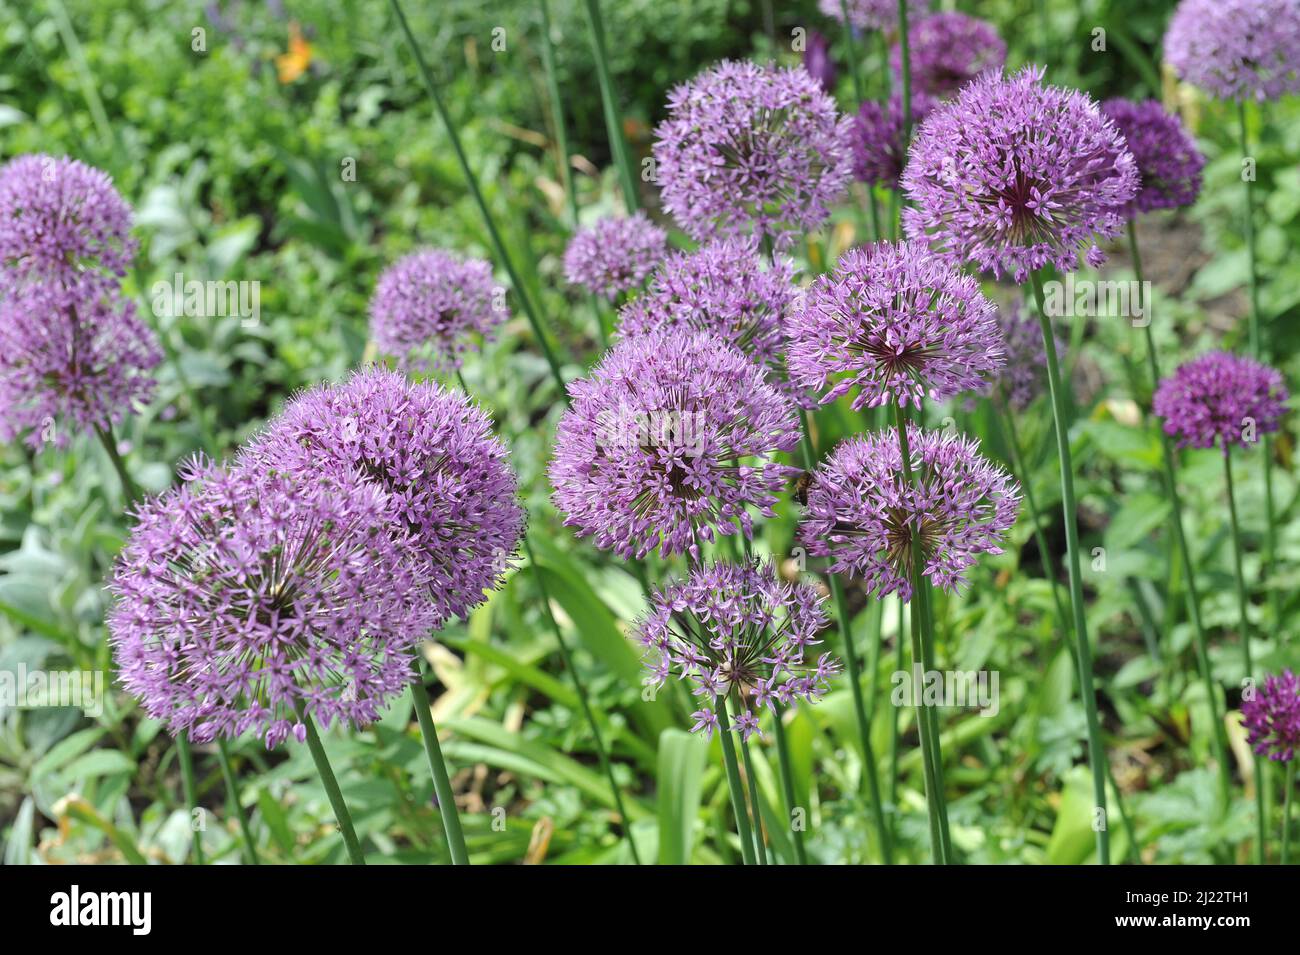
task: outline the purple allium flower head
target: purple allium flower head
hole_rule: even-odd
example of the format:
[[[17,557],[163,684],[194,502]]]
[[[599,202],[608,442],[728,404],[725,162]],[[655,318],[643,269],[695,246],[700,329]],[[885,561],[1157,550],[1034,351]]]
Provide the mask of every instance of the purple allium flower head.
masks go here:
[[[109,176],[76,160],[37,154],[17,157],[0,168],[0,265],[19,278],[44,278],[85,269],[102,270],[117,276],[125,275],[137,246],[129,234],[132,218],[130,209],[116,191]]]
[[[1128,219],[1148,211],[1192,205],[1201,189],[1201,173],[1206,160],[1177,117],[1165,111],[1160,102],[1155,100],[1136,102],[1120,98],[1105,101],[1100,109],[1111,119],[1125,139],[1129,150],[1136,162],[1140,178],[1140,190],[1125,212]]]
[[[752,532],[751,506],[767,518],[793,468],[773,462],[774,451],[793,451],[799,440],[799,422],[794,406],[768,382],[761,367],[715,335],[674,327],[623,341],[610,350],[588,378],[570,383],[571,405],[560,422],[549,474],[557,507],[580,536],[593,536],[597,548],[612,549],[624,558],[641,557],[657,546],[663,556],[687,551],[698,560],[700,540],[713,541],[716,533]]]
[[[117,561],[110,587],[117,600],[107,619],[122,685],[141,700],[147,714],[197,742],[255,731],[269,748],[305,732],[300,709],[327,726],[337,720],[355,728],[373,722],[409,681],[412,648],[433,623],[420,562],[412,558],[407,540],[392,533],[385,493],[375,483],[341,475],[295,480],[288,475],[230,471],[198,461],[182,470],[185,483],[138,507],[138,522]]]
[[[985,21],[959,12],[944,12],[925,17],[909,28],[909,57],[913,90],[941,98],[949,96],[976,77],[989,70],[1003,67],[1006,60],[1006,45],[992,25]],[[891,68],[896,77],[901,77],[901,47],[896,43],[891,50]]]
[[[863,102],[854,116],[851,131],[852,160],[855,179],[870,185],[884,185],[892,189],[898,188],[906,158],[907,147],[904,141],[902,100],[899,95],[893,95],[887,106],[879,102],[870,100]],[[923,93],[915,92],[912,99],[913,123],[919,123],[936,106],[936,101]]]
[[[1088,247],[1087,261],[1097,267],[1104,259],[1094,237],[1115,237],[1125,225],[1124,212],[1139,188],[1136,164],[1114,125],[1083,92],[1042,85],[1042,67],[1029,67],[1006,79],[999,71],[987,72],[962,88],[954,99],[937,107],[920,126],[902,180],[905,193],[916,205],[903,213],[908,237],[928,240],[934,249],[999,275],[1006,271],[1023,283],[1030,271],[1051,264],[1065,272],[1077,270],[1079,250]]]
[[[884,243],[847,250],[832,273],[819,277],[806,294],[804,308],[794,314],[788,326],[790,371],[795,384],[822,392],[824,405],[857,388],[854,409],[888,403],[919,406],[926,395],[937,401],[981,386],[981,376],[992,372],[1004,362],[994,305],[982,295],[977,280],[956,271],[947,260],[931,252],[922,242]]]
[[[1160,382],[1153,399],[1153,410],[1163,420],[1166,433],[1176,438],[1178,447],[1209,448],[1221,443],[1226,455],[1233,444],[1248,448],[1262,434],[1277,431],[1288,400],[1288,394],[1282,375],[1275,369],[1239,355],[1223,352],[1210,352],[1181,365],[1173,374]]]
[[[62,448],[76,432],[115,425],[138,406],[150,401],[156,384],[150,372],[163,358],[153,332],[139,319],[133,303],[121,297],[115,277],[96,271],[70,271],[56,278],[22,282],[0,292],[0,441],[8,443],[26,431],[26,442],[35,449],[48,441]]]
[[[779,580],[770,564],[755,562],[745,565],[718,563],[697,568],[688,578],[655,590],[649,613],[637,623],[635,637],[647,649],[643,661],[650,672],[646,685],[662,686],[670,676],[683,680],[702,701],[692,730],[711,736],[717,725],[717,699],[731,700],[736,717],[732,728],[746,739],[759,727],[755,710],[788,706],[802,699],[814,704],[826,694],[830,679],[839,673],[840,663],[831,654],[820,654],[814,661],[810,649],[820,643],[817,636],[829,623],[821,597],[812,586]]]
[[[832,94],[834,90],[837,72],[830,50],[830,44],[826,36],[817,31],[809,31],[803,58],[804,69],[815,79],[825,92]]]
[[[1007,472],[983,457],[975,440],[939,431],[922,431],[909,423],[910,462],[917,482],[913,488],[904,475],[897,431],[892,429],[856,436],[842,442],[816,470],[807,493],[807,507],[798,537],[812,555],[831,558],[830,571],[862,578],[871,592],[879,596],[895,592],[904,600],[911,600],[911,531],[919,531],[926,575],[935,586],[950,590],[964,585],[966,572],[982,553],[1000,553],[1006,531],[1014,524],[1019,504],[1019,486]]]
[[[464,259],[441,249],[422,249],[401,258],[381,274],[370,303],[370,335],[382,353],[397,357],[404,366],[422,371],[459,369],[462,353],[476,349],[475,335],[490,339],[496,326],[509,317],[504,301],[494,283],[490,263],[476,259]]]
[[[849,23],[856,29],[890,31],[898,27],[898,0],[820,0],[819,9],[825,15],[843,23],[845,6],[847,7]],[[908,10],[909,24],[925,16],[929,9],[929,0],[908,0]]]
[[[1300,745],[1300,679],[1287,668],[1280,676],[1267,676],[1262,688],[1257,688],[1252,699],[1243,699],[1241,706],[1243,721],[1248,733],[1248,741],[1257,755],[1266,756],[1271,760],[1290,763],[1295,757],[1296,750]]]
[[[489,416],[461,393],[427,382],[414,383],[391,371],[372,366],[354,374],[341,384],[320,386],[295,398],[245,450],[240,466],[258,471],[279,470],[302,476],[357,471],[387,492],[394,527],[419,559],[436,612],[433,624],[440,626],[453,616],[464,616],[484,600],[484,591],[500,586],[523,534],[525,515],[517,500],[517,483],[504,446],[493,436]]]
[[[1006,357],[1006,365],[975,391],[982,395],[991,395],[999,391],[1013,410],[1023,412],[1046,387],[1046,356],[1039,322],[1034,312],[1024,306],[1018,301],[1013,301],[1009,306],[998,310],[997,321],[1002,341],[1002,350]],[[1057,354],[1063,358],[1068,343],[1059,335],[1054,333],[1054,341]]]
[[[779,250],[791,244],[797,235],[817,228],[829,215],[829,207],[843,193],[851,176],[849,120],[838,113],[834,102],[805,70],[765,67],[749,62],[723,61],[673,90],[668,99],[668,119],[657,128],[654,152],[664,207],[695,240],[746,233],[772,239]]]
[[[578,231],[570,241],[564,255],[565,280],[614,302],[620,295],[640,287],[667,254],[667,233],[655,225],[641,211],[630,217],[614,217],[601,219],[592,226]]]
[[[807,408],[816,407],[816,398],[792,387],[789,382],[785,361],[785,328],[798,297],[790,261],[780,255],[768,265],[761,259],[752,238],[730,238],[711,241],[693,252],[672,254],[652,277],[649,289],[620,309],[618,333],[627,337],[641,336],[675,325],[710,333],[753,357],[767,372],[769,382]]]
[[[1182,78],[1222,100],[1275,100],[1286,94],[1300,91],[1300,0],[1183,0],[1172,16],[1164,40],[1165,58]]]

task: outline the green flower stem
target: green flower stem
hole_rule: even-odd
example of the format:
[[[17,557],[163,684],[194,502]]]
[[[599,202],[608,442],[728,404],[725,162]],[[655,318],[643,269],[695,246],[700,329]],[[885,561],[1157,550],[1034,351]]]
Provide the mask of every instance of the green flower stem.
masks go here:
[[[186,801],[191,811],[191,823],[193,847],[196,864],[201,865],[205,864],[205,856],[202,844],[202,831],[193,828],[194,811],[198,806],[196,778],[194,771],[192,750],[189,740],[183,733],[176,737],[176,745],[182,776],[182,783]]]
[[[563,398],[568,401],[567,388],[540,317],[506,247],[482,192],[477,178],[470,166],[456,128],[452,121],[398,1],[389,0],[415,62],[422,81],[441,119],[464,177],[482,217],[496,256],[505,269]]]
[[[885,237],[882,232],[881,222],[877,196],[873,186],[868,186],[867,188],[869,199],[869,207],[873,232],[873,240],[877,242],[883,241]]]
[[[350,813],[344,800],[313,721],[304,709],[299,708],[299,717],[305,727],[307,744],[318,773],[340,828],[351,864],[358,865],[365,865],[365,860],[354,829]]]
[[[903,109],[903,144],[910,142],[912,122],[910,47],[907,0],[898,0],[899,22],[899,37],[901,72],[901,97]]]
[[[923,771],[930,825],[932,856],[935,864],[947,864],[951,861],[947,825],[941,750],[938,738],[938,724],[932,709],[924,702],[924,697],[917,693],[914,703],[923,759]],[[920,664],[925,671],[933,670],[933,625],[928,604],[928,586],[923,573],[923,555],[914,531],[910,574],[913,592],[912,596],[911,631],[913,666]],[[907,416],[901,406],[895,406],[896,422],[904,480],[910,485],[914,483],[907,426]]]
[[[804,829],[792,826],[795,809],[803,808],[797,805],[795,792],[793,768],[783,720],[783,715],[779,710],[774,713],[773,722],[784,798],[786,803],[787,823],[791,825],[792,838],[798,865],[809,865],[804,839]]]
[[[737,763],[735,750],[725,697],[719,696],[714,698],[719,725],[718,729],[723,757],[739,839],[743,864],[748,865],[755,865],[754,846],[746,809],[744,792]]]
[[[1029,274],[1036,300],[1047,362],[1049,389],[1051,395],[1061,477],[1063,521],[1065,525],[1071,599],[1080,690],[1087,725],[1089,762],[1093,783],[1094,805],[1105,812],[1107,806],[1106,779],[1106,755],[1103,748],[1094,687],[1092,657],[1086,622],[1082,588],[1080,549],[1076,516],[1077,512],[1064,392],[1054,335],[1046,309],[1041,277],[1036,271]],[[1103,816],[1103,824],[1096,832],[1096,844],[1099,864],[1110,865],[1109,834]]]
[[[635,864],[642,864],[631,830],[631,821],[624,805],[621,790],[616,780],[608,753],[584,683],[574,663],[570,649],[552,610],[544,579],[526,535],[523,540],[524,549],[540,592],[542,605],[561,652],[563,663],[574,684],[584,716],[591,730],[600,765],[609,783],[626,841]]]
[[[1291,811],[1294,783],[1295,771],[1289,762],[1283,762],[1283,769],[1285,778],[1284,787],[1284,797],[1282,823],[1282,834],[1281,865],[1290,865],[1290,843]]]
[[[1234,569],[1239,608],[1239,625],[1245,679],[1253,678],[1253,663],[1250,645],[1251,630],[1247,615],[1248,597],[1243,566],[1243,553],[1230,453],[1225,445],[1223,457],[1233,548]],[[1257,863],[1263,865],[1265,861],[1266,822],[1265,818],[1263,764],[1257,756],[1253,761],[1258,830],[1257,835]]]
[[[219,738],[217,742],[218,759],[227,790],[228,800],[235,815],[245,847],[247,860],[252,865],[259,865],[260,861],[246,813],[240,801],[238,786],[234,775],[227,745],[224,739]]]
[[[621,114],[608,65],[603,22],[598,0],[586,0],[585,7],[594,56],[604,115],[612,153],[618,170],[628,213],[634,213],[639,207],[639,203],[634,173],[623,133]]]
[[[1264,361],[1267,353],[1263,343],[1259,297],[1259,285],[1254,218],[1254,180],[1243,176],[1245,196],[1245,217],[1244,227],[1249,269],[1249,302],[1250,306],[1248,332],[1252,356],[1258,361]],[[1264,477],[1266,521],[1262,559],[1261,578],[1267,581],[1271,575],[1276,553],[1275,512],[1272,467],[1271,435],[1266,433],[1263,438],[1262,464]],[[1242,159],[1249,158],[1249,141],[1245,103],[1240,99],[1236,103]],[[1269,587],[1267,594],[1273,625],[1281,627],[1279,588]]]
[[[1219,708],[1218,697],[1208,656],[1208,643],[1202,621],[1195,571],[1184,528],[1181,499],[1178,489],[1173,446],[1163,428],[1157,427],[1161,442],[1163,472],[1166,492],[1171,503],[1171,522],[1186,584],[1186,599],[1193,630],[1198,669],[1204,682],[1213,723],[1212,744],[1219,771],[1221,794],[1226,808],[1231,790],[1230,767],[1224,717]],[[1153,392],[1162,376],[1149,320],[1143,327]],[[1140,297],[1143,289],[1143,272],[1134,222],[1130,219],[1128,226],[1129,245]]]
[[[458,865],[470,864],[454,793],[431,713],[431,702],[425,687],[418,657],[412,657],[414,679],[411,684],[411,694],[426,753],[426,759],[433,778],[435,794],[444,828],[452,863]]]
[[[565,192],[570,214],[570,225],[576,227],[578,220],[578,205],[568,145],[567,129],[559,87],[548,0],[539,0],[542,40],[540,46],[555,132],[560,179]]]
[[[856,102],[860,104],[865,100],[861,74],[861,57],[859,48],[850,19],[847,0],[841,0],[840,4],[846,57],[849,62],[854,94]]]
[[[740,749],[746,777],[750,807],[752,812],[752,826],[758,864],[764,866],[768,864],[763,831],[763,825],[755,773],[748,741],[742,737]]]
[[[846,598],[838,575],[832,572],[827,574],[840,625],[845,654],[846,671],[850,685],[859,736],[863,747],[864,771],[867,778],[874,822],[883,860],[887,864],[893,864],[893,851],[888,829],[885,824],[877,764],[870,738],[870,724],[868,720],[862,691],[860,667],[852,637],[851,618]],[[808,411],[801,414],[803,427],[802,444],[806,470],[812,471],[815,466],[815,450],[812,442]],[[875,674],[871,673],[872,685],[874,693]]]
[[[118,450],[116,437],[111,422],[103,425],[95,425],[95,432],[111,463],[119,480],[128,508],[141,497],[140,490],[131,477]]]

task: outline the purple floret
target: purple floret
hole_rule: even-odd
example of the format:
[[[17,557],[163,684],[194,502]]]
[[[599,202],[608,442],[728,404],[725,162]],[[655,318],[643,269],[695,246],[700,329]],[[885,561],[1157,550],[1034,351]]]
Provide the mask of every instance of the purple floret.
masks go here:
[[[1242,356],[1223,352],[1211,352],[1183,364],[1170,376],[1161,381],[1152,401],[1155,413],[1163,419],[1166,433],[1176,438],[1179,447],[1208,448],[1221,444],[1226,455],[1233,445],[1248,447],[1263,434],[1277,431],[1288,400],[1288,393],[1280,371]]]
[[[1112,120],[1123,137],[1136,162],[1140,178],[1140,190],[1125,212],[1129,219],[1148,211],[1186,206],[1194,203],[1200,191],[1205,158],[1178,118],[1165,110],[1158,100],[1135,102],[1123,99],[1111,99],[1102,104],[1102,112]]]
[[[1164,41],[1165,58],[1182,78],[1220,99],[1270,101],[1300,90],[1300,0],[1183,0],[1172,16]]]

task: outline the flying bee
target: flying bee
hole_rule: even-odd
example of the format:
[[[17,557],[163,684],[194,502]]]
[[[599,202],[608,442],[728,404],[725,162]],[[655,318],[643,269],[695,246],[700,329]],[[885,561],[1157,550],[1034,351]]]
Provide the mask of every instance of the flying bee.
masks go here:
[[[808,500],[808,492],[814,482],[814,476],[812,472],[808,471],[803,471],[796,479],[793,494],[793,499],[802,506],[807,506]]]

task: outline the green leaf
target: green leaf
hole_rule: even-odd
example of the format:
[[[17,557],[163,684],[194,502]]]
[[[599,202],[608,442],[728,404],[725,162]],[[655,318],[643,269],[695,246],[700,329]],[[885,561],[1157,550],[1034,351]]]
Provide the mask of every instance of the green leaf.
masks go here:
[[[659,738],[659,760],[658,773],[659,863],[667,865],[681,865],[690,863],[696,821],[701,801],[701,782],[708,755],[708,745],[702,738],[681,729],[671,728],[664,731]]]

